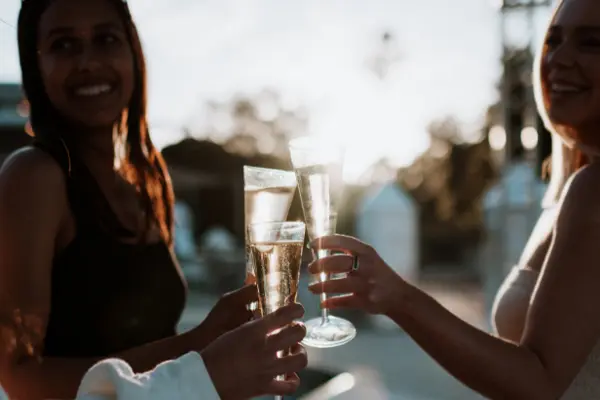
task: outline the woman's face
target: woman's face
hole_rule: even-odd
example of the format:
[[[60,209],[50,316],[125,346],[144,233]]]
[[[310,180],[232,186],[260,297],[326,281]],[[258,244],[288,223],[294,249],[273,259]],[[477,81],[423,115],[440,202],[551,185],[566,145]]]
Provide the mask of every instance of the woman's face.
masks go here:
[[[600,2],[596,0],[565,0],[559,10],[549,30],[546,42],[546,54],[542,61],[542,75],[549,97],[549,116],[554,123],[579,130],[586,130],[590,127],[600,124]]]
[[[107,0],[57,0],[52,2],[40,19],[38,43],[39,64],[43,82],[49,99],[59,112],[73,122],[87,127],[98,128],[112,126],[127,107],[132,95],[134,83],[134,64],[132,51],[126,35],[125,27],[114,6]]]

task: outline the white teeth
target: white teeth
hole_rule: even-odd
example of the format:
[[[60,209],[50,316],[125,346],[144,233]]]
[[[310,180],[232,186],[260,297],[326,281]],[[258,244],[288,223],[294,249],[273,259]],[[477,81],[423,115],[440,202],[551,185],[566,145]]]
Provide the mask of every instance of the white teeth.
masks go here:
[[[551,85],[551,90],[555,92],[562,93],[569,93],[580,92],[584,90],[583,88],[571,85],[555,83]]]
[[[85,86],[80,87],[75,90],[75,94],[82,96],[95,96],[106,93],[110,92],[112,88],[110,84],[99,84],[101,85]]]

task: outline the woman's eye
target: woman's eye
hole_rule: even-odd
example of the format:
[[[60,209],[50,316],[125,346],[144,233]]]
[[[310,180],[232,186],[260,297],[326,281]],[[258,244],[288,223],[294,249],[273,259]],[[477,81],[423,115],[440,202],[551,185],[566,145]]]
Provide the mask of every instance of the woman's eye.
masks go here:
[[[73,39],[69,38],[61,38],[54,41],[51,46],[51,50],[56,51],[68,51],[72,50],[75,46],[75,42]]]
[[[559,37],[554,36],[550,36],[546,39],[545,44],[549,47],[555,47],[559,45],[561,41]]]
[[[112,34],[102,34],[97,38],[97,42],[102,45],[108,45],[106,46],[114,45],[120,43],[120,40],[116,35]]]

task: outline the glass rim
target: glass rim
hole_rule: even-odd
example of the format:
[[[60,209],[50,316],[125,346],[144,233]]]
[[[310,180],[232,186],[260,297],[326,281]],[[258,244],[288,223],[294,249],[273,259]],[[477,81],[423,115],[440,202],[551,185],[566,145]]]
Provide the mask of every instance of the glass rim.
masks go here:
[[[257,222],[248,224],[247,228],[249,232],[253,227],[259,228],[262,227],[267,227],[271,226],[276,227],[281,227],[277,230],[286,229],[290,229],[299,228],[306,229],[306,224],[302,221],[264,221],[262,222]]]
[[[252,171],[269,173],[288,174],[295,174],[294,171],[280,169],[272,168],[258,167],[256,166],[244,165],[243,168],[244,171]]]
[[[253,189],[265,189],[275,187],[279,187],[296,188],[297,184],[296,175],[294,171],[288,170],[258,167],[244,165],[243,170],[244,190]]]

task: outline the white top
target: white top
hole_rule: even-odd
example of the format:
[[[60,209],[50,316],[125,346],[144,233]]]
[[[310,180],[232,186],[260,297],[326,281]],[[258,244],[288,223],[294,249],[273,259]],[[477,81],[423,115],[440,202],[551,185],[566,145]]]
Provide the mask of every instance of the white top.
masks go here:
[[[501,337],[519,342],[526,320],[531,297],[536,285],[539,276],[538,272],[516,266],[507,277],[499,290],[493,312],[493,322],[496,333]],[[572,383],[560,399],[565,400],[591,400],[600,399],[600,338],[588,356]]]
[[[220,400],[202,359],[198,353],[191,352],[177,359],[160,363],[154,370],[139,374],[134,373],[130,365],[120,359],[105,359],[92,366],[85,375],[81,383],[75,400],[170,400],[174,399],[185,400]]]

